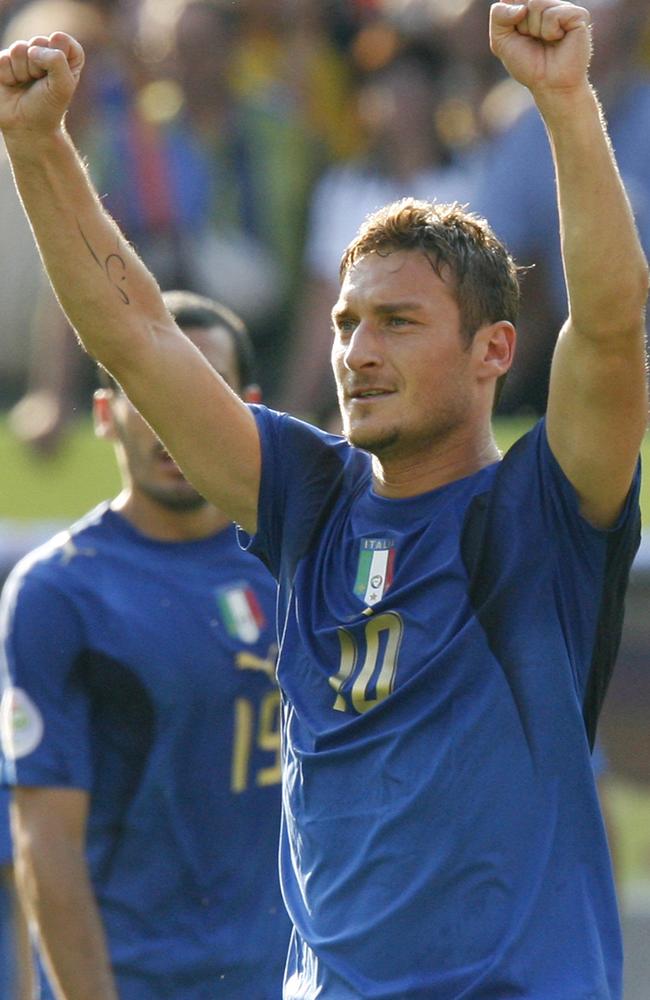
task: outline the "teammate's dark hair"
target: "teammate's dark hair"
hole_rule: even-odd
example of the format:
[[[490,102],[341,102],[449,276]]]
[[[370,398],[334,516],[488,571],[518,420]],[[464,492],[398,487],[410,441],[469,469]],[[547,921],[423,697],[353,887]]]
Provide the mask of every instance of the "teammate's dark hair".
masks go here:
[[[255,381],[254,366],[254,353],[252,343],[244,322],[230,309],[217,301],[195,293],[183,290],[164,291],[162,296],[166,307],[178,326],[183,330],[194,328],[207,329],[218,327],[226,331],[232,340],[241,390]],[[98,373],[100,384],[106,387],[115,388],[115,381],[100,365]]]

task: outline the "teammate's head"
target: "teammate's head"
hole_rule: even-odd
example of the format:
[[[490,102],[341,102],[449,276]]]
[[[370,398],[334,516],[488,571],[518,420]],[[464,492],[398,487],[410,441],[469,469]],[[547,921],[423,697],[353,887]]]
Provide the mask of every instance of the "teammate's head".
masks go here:
[[[452,286],[460,311],[461,333],[469,342],[482,325],[503,320],[516,324],[520,295],[518,271],[513,259],[491,229],[486,221],[456,204],[439,204],[406,198],[389,205],[368,216],[355,238],[344,251],[340,267],[341,279],[358,259],[370,253],[385,255],[398,250],[417,250],[425,255],[436,274]]]
[[[184,477],[155,434],[129,401],[113,378],[100,367],[99,376],[103,388],[95,392],[94,409],[97,434],[114,441],[124,487],[153,501],[158,505],[171,511],[185,512],[201,508],[207,502]],[[252,384],[253,349],[243,322],[227,308],[210,299],[184,291],[168,291],[162,295],[168,310],[178,325],[232,389],[248,401],[259,400],[259,389]]]
[[[185,332],[196,330],[222,329],[230,340],[233,352],[237,377],[237,384],[230,383],[232,388],[240,394],[251,389],[254,381],[254,353],[252,343],[244,322],[230,309],[212,299],[188,291],[171,290],[163,293],[163,299],[168,310],[180,328]]]

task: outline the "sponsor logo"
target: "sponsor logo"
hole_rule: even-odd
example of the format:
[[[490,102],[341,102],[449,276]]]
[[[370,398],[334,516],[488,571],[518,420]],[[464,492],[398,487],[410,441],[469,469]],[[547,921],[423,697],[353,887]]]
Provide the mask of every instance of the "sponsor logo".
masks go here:
[[[9,687],[5,691],[0,704],[0,737],[4,754],[9,760],[15,760],[30,754],[41,742],[44,729],[42,715],[27,693],[19,687]]]

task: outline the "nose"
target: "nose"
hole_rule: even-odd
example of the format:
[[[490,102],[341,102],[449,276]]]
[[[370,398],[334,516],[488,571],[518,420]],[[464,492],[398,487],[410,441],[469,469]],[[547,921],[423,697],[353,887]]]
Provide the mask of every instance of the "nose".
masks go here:
[[[343,353],[343,365],[350,371],[358,371],[369,367],[378,366],[381,362],[381,354],[378,331],[371,322],[362,319],[356,327],[350,337]]]

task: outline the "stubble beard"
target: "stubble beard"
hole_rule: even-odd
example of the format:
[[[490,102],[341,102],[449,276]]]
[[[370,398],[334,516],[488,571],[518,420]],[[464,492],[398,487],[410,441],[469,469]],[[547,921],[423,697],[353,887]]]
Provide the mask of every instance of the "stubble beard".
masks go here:
[[[464,424],[465,406],[457,400],[420,428],[395,425],[390,425],[382,429],[365,428],[361,426],[351,428],[343,423],[343,434],[350,445],[370,453],[381,461],[405,458],[426,452],[441,446]]]
[[[192,488],[169,489],[156,487],[145,483],[140,483],[139,488],[145,495],[159,506],[169,511],[181,513],[196,511],[207,505],[208,501],[199,493]]]
[[[344,435],[349,444],[378,457],[388,454],[400,443],[401,437],[400,430],[394,426],[379,432],[367,431],[365,435],[362,428],[349,429],[344,428]]]

